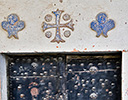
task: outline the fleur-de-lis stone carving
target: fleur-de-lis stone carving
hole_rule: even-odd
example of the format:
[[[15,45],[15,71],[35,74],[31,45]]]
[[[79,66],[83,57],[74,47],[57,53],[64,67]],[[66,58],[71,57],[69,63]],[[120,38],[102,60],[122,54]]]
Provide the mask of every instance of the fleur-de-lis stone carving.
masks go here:
[[[25,24],[22,20],[21,22],[19,18],[16,14],[10,14],[7,19],[7,21],[3,21],[1,25],[2,25],[2,28],[8,32],[8,36],[9,38],[13,36],[17,39],[18,39],[18,31],[22,30],[25,26]]]
[[[107,14],[103,13],[99,13],[96,18],[96,21],[91,22],[91,29],[97,32],[97,35],[95,36],[99,37],[103,32],[103,34],[106,38],[108,36],[107,33],[107,32],[115,27],[115,23],[114,20],[110,19],[108,19]]]

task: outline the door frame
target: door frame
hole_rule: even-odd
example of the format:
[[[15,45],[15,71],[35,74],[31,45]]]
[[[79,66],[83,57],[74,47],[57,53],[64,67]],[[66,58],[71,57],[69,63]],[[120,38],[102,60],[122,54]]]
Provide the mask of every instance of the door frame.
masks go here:
[[[122,75],[121,79],[122,77],[121,84],[121,90],[122,88],[121,96],[122,94],[121,100],[127,100],[128,96],[128,76],[127,78],[128,74],[128,67],[127,69],[128,63],[128,52],[85,52],[87,53],[83,52],[75,53],[76,52],[70,53],[71,52],[64,53],[60,53],[59,51],[59,54],[64,54],[71,55],[69,54],[73,55],[72,54],[78,55],[76,54],[85,54],[83,55],[88,54],[110,54],[117,53],[121,53],[122,57],[122,64],[121,68],[122,66],[121,70],[122,68],[121,73],[122,74],[121,77]],[[7,62],[6,57],[9,55],[17,55],[17,53],[11,53],[7,54],[7,53],[5,54],[0,54],[0,82],[1,80],[0,88],[1,94],[0,92],[1,98],[1,100],[8,100],[8,94],[7,85],[8,87],[7,78],[8,80],[7,75]],[[25,55],[23,54],[27,55],[31,54],[32,55],[40,55],[37,53],[18,53],[18,55]],[[58,52],[52,52],[54,53],[50,53],[52,54],[56,54]],[[48,53],[40,53],[43,54],[50,54]]]

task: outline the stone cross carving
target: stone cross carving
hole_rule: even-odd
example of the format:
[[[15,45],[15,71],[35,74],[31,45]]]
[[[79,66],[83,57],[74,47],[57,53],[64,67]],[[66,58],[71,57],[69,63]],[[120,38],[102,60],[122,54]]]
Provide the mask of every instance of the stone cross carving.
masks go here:
[[[43,22],[43,32],[47,30],[47,29],[54,28],[56,29],[56,33],[54,39],[50,42],[54,42],[61,43],[59,42],[64,42],[66,41],[62,39],[61,36],[60,28],[67,28],[72,30],[73,32],[74,28],[73,26],[74,26],[72,19],[70,20],[70,15],[66,14],[63,16],[63,19],[64,21],[71,20],[68,22],[64,24],[62,24],[60,23],[61,15],[64,11],[62,10],[57,9],[57,10],[52,12],[55,16],[55,24],[48,24],[45,22]],[[46,21],[48,22],[52,20],[52,16],[51,15],[47,15],[45,18]],[[71,34],[69,30],[67,30],[64,32],[64,36],[66,37],[69,37]],[[51,36],[51,32],[49,31],[47,32],[46,33],[46,37],[50,38]]]
[[[91,22],[91,29],[97,32],[97,35],[96,36],[98,37],[103,33],[104,36],[107,37],[108,37],[107,32],[115,27],[115,22],[111,19],[108,20],[108,18],[106,14],[104,13],[99,13],[96,18],[97,21],[95,21]]]
[[[9,38],[13,36],[17,39],[18,39],[18,31],[22,30],[25,26],[25,24],[22,20],[21,22],[19,18],[16,14],[10,14],[7,19],[7,21],[3,21],[2,24],[2,28],[8,32],[8,36]]]

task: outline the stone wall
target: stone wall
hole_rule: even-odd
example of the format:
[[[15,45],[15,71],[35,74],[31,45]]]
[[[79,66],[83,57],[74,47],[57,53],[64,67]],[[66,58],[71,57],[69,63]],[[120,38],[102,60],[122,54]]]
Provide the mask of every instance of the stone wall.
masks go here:
[[[126,0],[70,0],[0,0],[0,23],[2,24],[0,27],[0,53],[29,53],[62,52],[100,52],[105,51],[109,52],[114,51],[119,51],[123,52],[123,56],[122,65],[123,68],[122,73],[122,96],[123,100],[127,100],[128,96],[128,89],[127,82],[128,84],[127,71],[127,65],[128,65],[127,61],[128,55],[127,56],[128,50],[128,44],[127,40],[128,34],[128,11],[127,7],[128,5],[128,1]],[[91,22],[95,20],[96,21],[96,16],[101,13],[105,13],[108,19],[108,23],[104,27],[108,29],[100,28],[101,34],[106,29],[108,37],[106,37],[105,33],[96,38],[97,32],[91,29]],[[18,20],[14,20],[14,14],[20,18]],[[20,21],[24,21],[18,27],[17,23]],[[16,25],[16,28],[10,28],[10,27]],[[10,24],[12,20],[16,23]],[[52,41],[55,37],[59,39]],[[112,19],[113,22],[109,22],[109,19]],[[60,26],[56,23],[60,21]],[[59,28],[56,26],[59,26],[60,30],[56,30]],[[59,13],[59,17],[57,14],[55,13]],[[51,24],[53,26],[47,26]],[[8,15],[13,15],[11,17]],[[99,20],[97,22],[99,25]],[[114,23],[114,26],[111,25]]]

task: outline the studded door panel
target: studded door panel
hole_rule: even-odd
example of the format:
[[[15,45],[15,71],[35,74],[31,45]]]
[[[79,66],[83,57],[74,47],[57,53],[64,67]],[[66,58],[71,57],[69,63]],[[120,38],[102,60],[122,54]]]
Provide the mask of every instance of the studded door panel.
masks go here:
[[[8,86],[9,92],[8,99],[11,100],[121,100],[121,57],[117,55],[106,55],[108,56],[100,55],[63,55],[57,55],[53,54],[55,55],[29,56],[9,56],[8,59]]]
[[[68,100],[121,100],[121,94],[120,96],[121,90],[121,74],[120,69],[121,63],[120,58],[119,58],[115,56],[68,56],[67,59],[67,80],[66,85],[67,83],[68,96]]]
[[[64,79],[63,76],[62,72],[64,65],[64,58],[62,57],[52,56],[30,57],[32,56],[24,57],[16,57],[18,56],[9,58],[9,62],[8,65],[9,69],[8,73],[9,81],[9,100],[58,100],[59,97],[64,98],[62,92],[66,91],[65,90],[65,86],[62,84],[64,83],[62,79]]]

